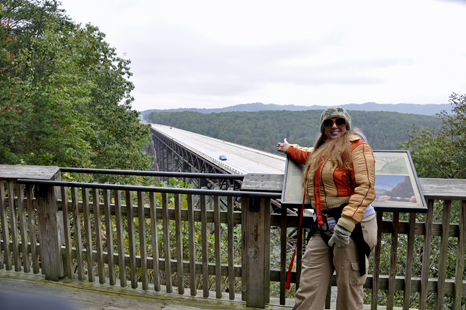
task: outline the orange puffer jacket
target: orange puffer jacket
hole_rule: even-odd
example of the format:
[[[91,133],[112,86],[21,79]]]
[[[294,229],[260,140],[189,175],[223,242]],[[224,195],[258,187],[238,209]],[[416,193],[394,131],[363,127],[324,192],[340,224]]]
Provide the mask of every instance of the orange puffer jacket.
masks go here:
[[[350,135],[351,147],[351,158],[352,170],[347,171],[345,167],[339,167],[334,163],[324,158],[320,167],[317,171],[320,171],[320,181],[321,203],[322,210],[338,207],[343,203],[347,203],[342,212],[342,221],[338,222],[351,232],[355,224],[361,222],[365,212],[366,207],[375,199],[375,161],[372,148],[357,135]],[[301,147],[295,144],[288,144],[284,150],[287,155],[299,163],[305,165],[307,160],[314,149],[312,148]],[[307,192],[311,199],[312,205],[316,206],[315,195],[315,176],[307,176]]]

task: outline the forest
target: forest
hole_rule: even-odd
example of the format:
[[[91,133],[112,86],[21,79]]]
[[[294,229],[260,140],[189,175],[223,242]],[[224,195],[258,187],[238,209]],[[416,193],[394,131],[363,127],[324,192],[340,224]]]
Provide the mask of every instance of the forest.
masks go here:
[[[320,115],[323,110],[309,110],[307,111],[270,111],[248,112],[203,113],[191,112],[154,112],[145,117],[149,122],[172,126],[215,138],[277,154],[275,145],[286,137],[289,142],[312,147],[320,132]],[[439,117],[391,112],[349,111],[352,118],[352,128],[359,128],[364,133],[373,149],[380,150],[396,150],[402,146],[402,142],[408,140],[408,132],[414,125],[420,128],[425,128],[429,127],[438,128],[442,122],[437,118]]]

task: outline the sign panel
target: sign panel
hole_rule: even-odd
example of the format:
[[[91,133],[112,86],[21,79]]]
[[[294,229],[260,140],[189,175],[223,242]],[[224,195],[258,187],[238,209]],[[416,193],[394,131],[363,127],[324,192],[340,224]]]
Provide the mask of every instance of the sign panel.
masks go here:
[[[400,151],[374,151],[375,162],[375,170],[376,178],[375,183],[376,197],[372,204],[378,211],[426,212],[427,208],[409,151],[404,150]],[[302,185],[302,172],[303,166],[288,158],[287,158],[285,170],[285,174],[282,193],[282,204],[294,207],[298,207],[302,206],[304,193]],[[305,204],[305,208],[312,208],[309,197],[306,195]]]

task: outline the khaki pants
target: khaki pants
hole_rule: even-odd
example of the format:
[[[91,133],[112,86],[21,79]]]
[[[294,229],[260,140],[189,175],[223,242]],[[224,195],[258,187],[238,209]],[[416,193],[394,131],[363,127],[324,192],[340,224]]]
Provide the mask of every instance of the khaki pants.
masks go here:
[[[350,238],[350,244],[343,247],[334,246],[333,264],[331,256],[331,248],[324,242],[319,232],[316,232],[310,239],[303,257],[299,289],[296,293],[294,309],[304,310],[319,310],[324,309],[326,295],[330,279],[334,271],[336,271],[337,281],[337,310],[348,309],[363,309],[363,285],[367,277],[368,261],[366,257],[366,274],[361,278],[359,268],[359,260],[355,243]],[[364,238],[372,251],[377,242],[377,225],[375,213],[362,220],[361,224]]]

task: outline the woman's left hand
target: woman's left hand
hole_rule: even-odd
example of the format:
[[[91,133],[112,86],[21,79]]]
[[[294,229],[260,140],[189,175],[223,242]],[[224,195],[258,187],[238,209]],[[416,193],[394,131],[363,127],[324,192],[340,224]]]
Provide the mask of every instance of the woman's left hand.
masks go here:
[[[348,230],[337,224],[334,229],[334,232],[332,236],[328,242],[328,244],[331,248],[334,244],[338,247],[341,247],[349,244],[350,242],[350,238],[351,234]]]

